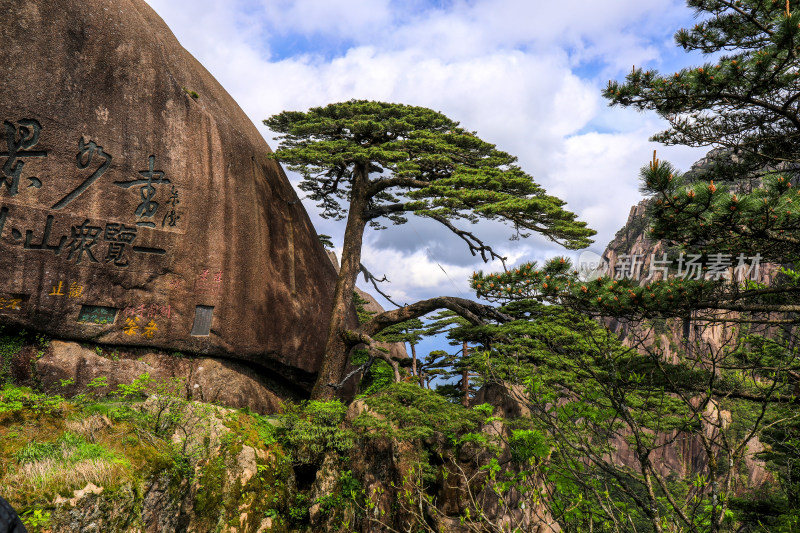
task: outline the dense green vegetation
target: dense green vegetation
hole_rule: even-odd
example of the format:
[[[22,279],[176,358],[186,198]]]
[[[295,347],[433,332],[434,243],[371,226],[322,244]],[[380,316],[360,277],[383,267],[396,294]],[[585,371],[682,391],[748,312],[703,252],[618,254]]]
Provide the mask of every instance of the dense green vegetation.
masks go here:
[[[757,256],[776,266],[769,276],[703,276],[685,280],[673,269],[646,281],[608,276],[585,282],[567,258],[472,277],[476,295],[493,305],[442,297],[376,315],[366,312],[353,290],[364,228],[383,219],[402,224],[409,213],[443,223],[485,258],[500,256],[472,234],[454,227],[453,220],[504,219],[521,232],[537,231],[572,248],[585,245],[592,233],[516,166],[514,159],[431,109],[359,100],[273,116],[266,124],[284,136],[275,157],[303,174],[303,187],[332,217],[349,219],[326,360],[311,399],[269,416],[184,400],[179,381],[156,382],[146,374],[109,392],[102,377],[71,398],[13,384],[12,363],[21,350],[46,351],[46,340],[11,332],[0,337],[0,488],[34,532],[65,519],[65,502],[92,484],[106,531],[140,529],[154,493],[164,492],[158,509],[191,507],[183,525],[197,531],[256,530],[266,524],[276,531],[437,531],[693,532],[800,532],[800,363],[798,356],[800,186],[800,0],[688,0],[702,18],[696,26],[675,35],[679,46],[711,54],[712,62],[667,75],[635,68],[624,82],[611,82],[604,94],[611,104],[655,111],[670,123],[655,139],[666,143],[716,147],[704,174],[688,176],[655,157],[642,171],[642,191],[650,197],[647,218],[639,222],[653,243],[661,241],[673,253],[695,254],[702,260]],[[421,339],[446,334],[452,350],[417,354]],[[413,358],[396,360],[380,342],[408,342]],[[349,404],[333,398],[350,377],[358,383]],[[360,325],[347,329],[349,304],[355,303]]]
[[[276,440],[269,420],[254,414],[186,401],[174,393],[175,383],[155,383],[145,374],[129,385],[121,385],[109,395],[98,396],[93,388],[70,399],[9,384],[0,389],[0,492],[19,512],[29,531],[47,531],[68,519],[72,504],[66,503],[71,497],[80,500],[77,491],[88,489],[89,495],[83,498],[83,512],[103,531],[132,531],[142,526],[142,511],[148,491],[160,483],[168,496],[160,504],[178,503],[189,495],[193,484],[206,488],[194,497],[193,522],[199,530],[211,530],[220,522],[254,532],[252,517],[247,524],[240,523],[241,509],[246,508],[250,517],[262,516],[274,505],[277,515],[289,516],[287,492],[290,464]],[[252,465],[257,474],[239,485],[226,481],[230,471],[236,470],[243,445],[266,453],[257,454]],[[96,501],[98,511],[89,512]]]
[[[500,304],[498,315],[460,324],[450,336],[475,346],[464,359],[451,355],[446,364],[476,371],[478,384],[505,389],[522,415],[514,422],[522,426],[503,443],[512,458],[491,471],[528,498],[528,510],[540,505],[565,531],[792,531],[798,529],[798,479],[796,475],[800,365],[797,359],[798,274],[795,269],[800,226],[797,167],[800,98],[800,2],[689,0],[701,19],[695,27],[675,34],[679,46],[712,55],[713,62],[669,75],[634,68],[624,83],[610,82],[605,94],[611,104],[657,111],[671,127],[653,138],[666,143],[716,147],[701,175],[689,178],[655,157],[642,171],[642,191],[652,197],[644,225],[652,241],[662,241],[674,253],[694,254],[704,263],[728,261],[718,276],[707,267],[693,280],[672,269],[644,282],[632,277],[604,277],[585,283],[565,257],[540,266],[530,263],[506,272],[474,275],[473,286],[478,296]],[[782,266],[760,278],[735,266],[754,259]],[[521,468],[534,466],[538,482],[530,486],[530,477],[515,478]],[[530,442],[537,453],[514,453],[514,442]],[[602,325],[608,324],[624,334],[623,340]],[[424,327],[407,325],[405,333],[424,331]],[[453,397],[451,385],[438,388]]]

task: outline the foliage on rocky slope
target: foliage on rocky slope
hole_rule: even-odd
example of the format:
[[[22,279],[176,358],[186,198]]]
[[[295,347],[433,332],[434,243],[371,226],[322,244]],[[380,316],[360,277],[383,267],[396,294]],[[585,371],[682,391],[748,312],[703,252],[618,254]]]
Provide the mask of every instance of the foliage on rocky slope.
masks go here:
[[[510,507],[519,505],[519,494],[512,494],[508,480],[487,468],[511,434],[487,406],[469,409],[410,383],[385,384],[376,393],[347,406],[338,401],[285,402],[280,414],[268,416],[187,399],[180,379],[156,379],[144,373],[127,384],[108,385],[112,378],[97,377],[78,391],[68,379],[61,384],[72,396],[41,392],[34,376],[27,386],[15,385],[6,371],[0,391],[0,493],[19,512],[30,532],[133,531],[403,531],[412,526],[434,531],[478,530],[507,516]],[[32,354],[31,363],[49,351],[48,339],[9,331],[0,333],[0,357],[9,367],[19,363],[21,352]],[[517,509],[515,520],[531,524],[534,515]]]

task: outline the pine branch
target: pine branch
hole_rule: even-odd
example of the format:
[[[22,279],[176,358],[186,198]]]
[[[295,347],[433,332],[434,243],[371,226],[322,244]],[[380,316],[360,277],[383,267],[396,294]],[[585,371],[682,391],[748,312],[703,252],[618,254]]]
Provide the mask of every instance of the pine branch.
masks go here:
[[[441,216],[432,214],[426,214],[426,216],[441,223],[466,242],[472,255],[476,256],[478,252],[484,262],[488,262],[492,259],[496,259],[500,260],[505,270],[507,257],[501,256],[472,233],[458,228],[445,218]]]
[[[395,324],[423,316],[436,309],[449,309],[475,325],[483,325],[491,320],[503,323],[513,321],[512,317],[499,311],[495,308],[462,298],[442,296],[425,300],[390,311],[382,313],[374,317],[354,330],[358,334],[364,334],[368,336],[372,336]]]

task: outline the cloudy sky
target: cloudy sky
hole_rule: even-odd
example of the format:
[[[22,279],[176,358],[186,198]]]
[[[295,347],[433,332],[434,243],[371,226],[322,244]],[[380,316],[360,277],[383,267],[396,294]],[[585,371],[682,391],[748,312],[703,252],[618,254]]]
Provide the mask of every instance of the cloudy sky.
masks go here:
[[[521,166],[550,192],[568,202],[568,207],[599,232],[591,249],[600,253],[626,220],[631,206],[639,201],[637,170],[649,161],[656,147],[660,156],[685,170],[705,151],[656,146],[646,139],[665,125],[656,116],[608,106],[599,93],[610,79],[621,79],[635,64],[668,72],[703,60],[676,48],[672,36],[679,27],[693,25],[693,14],[681,0],[562,0],[557,2],[537,0],[226,0],[147,0],[169,25],[182,44],[223,84],[275,149],[273,135],[260,121],[283,110],[300,110],[355,98],[405,103],[437,109],[501,149],[518,156]],[[461,240],[429,221],[423,220],[366,235],[363,262],[375,275],[388,275],[387,291],[401,304],[440,294],[470,296],[467,280],[472,271],[498,269],[499,265],[484,265],[470,255]],[[469,228],[509,258],[511,264],[565,254],[563,249],[539,237],[510,242],[508,228],[481,223]],[[306,200],[305,205],[319,233],[329,234],[339,247],[345,225],[321,219],[315,206]]]

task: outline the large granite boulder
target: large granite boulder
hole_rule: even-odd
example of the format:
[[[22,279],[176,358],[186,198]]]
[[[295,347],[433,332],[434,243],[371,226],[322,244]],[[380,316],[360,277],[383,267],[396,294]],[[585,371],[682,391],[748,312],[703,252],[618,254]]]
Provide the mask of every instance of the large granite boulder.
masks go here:
[[[128,385],[144,374],[148,374],[153,383],[151,389],[155,391],[160,384],[167,384],[167,390],[188,399],[213,403],[236,408],[247,408],[259,414],[273,414],[281,411],[282,401],[289,399],[297,401],[303,397],[284,384],[257,373],[243,363],[206,357],[170,356],[155,352],[134,355],[129,353],[86,348],[77,343],[53,340],[43,352],[43,356],[29,359],[27,367],[35,373],[35,381],[45,391],[70,397],[88,390],[87,385],[94,380],[102,379],[106,386],[92,388],[95,394],[103,395],[116,391],[118,385]],[[22,378],[21,382],[31,382]]]
[[[289,375],[297,382],[307,382],[318,367],[323,350],[336,275],[299,200],[279,166],[267,157],[270,149],[253,124],[217,81],[181,46],[164,23],[143,0],[0,0],[3,16],[0,38],[0,267],[0,324],[22,325],[60,338],[85,339],[107,344],[143,346],[244,359]]]

